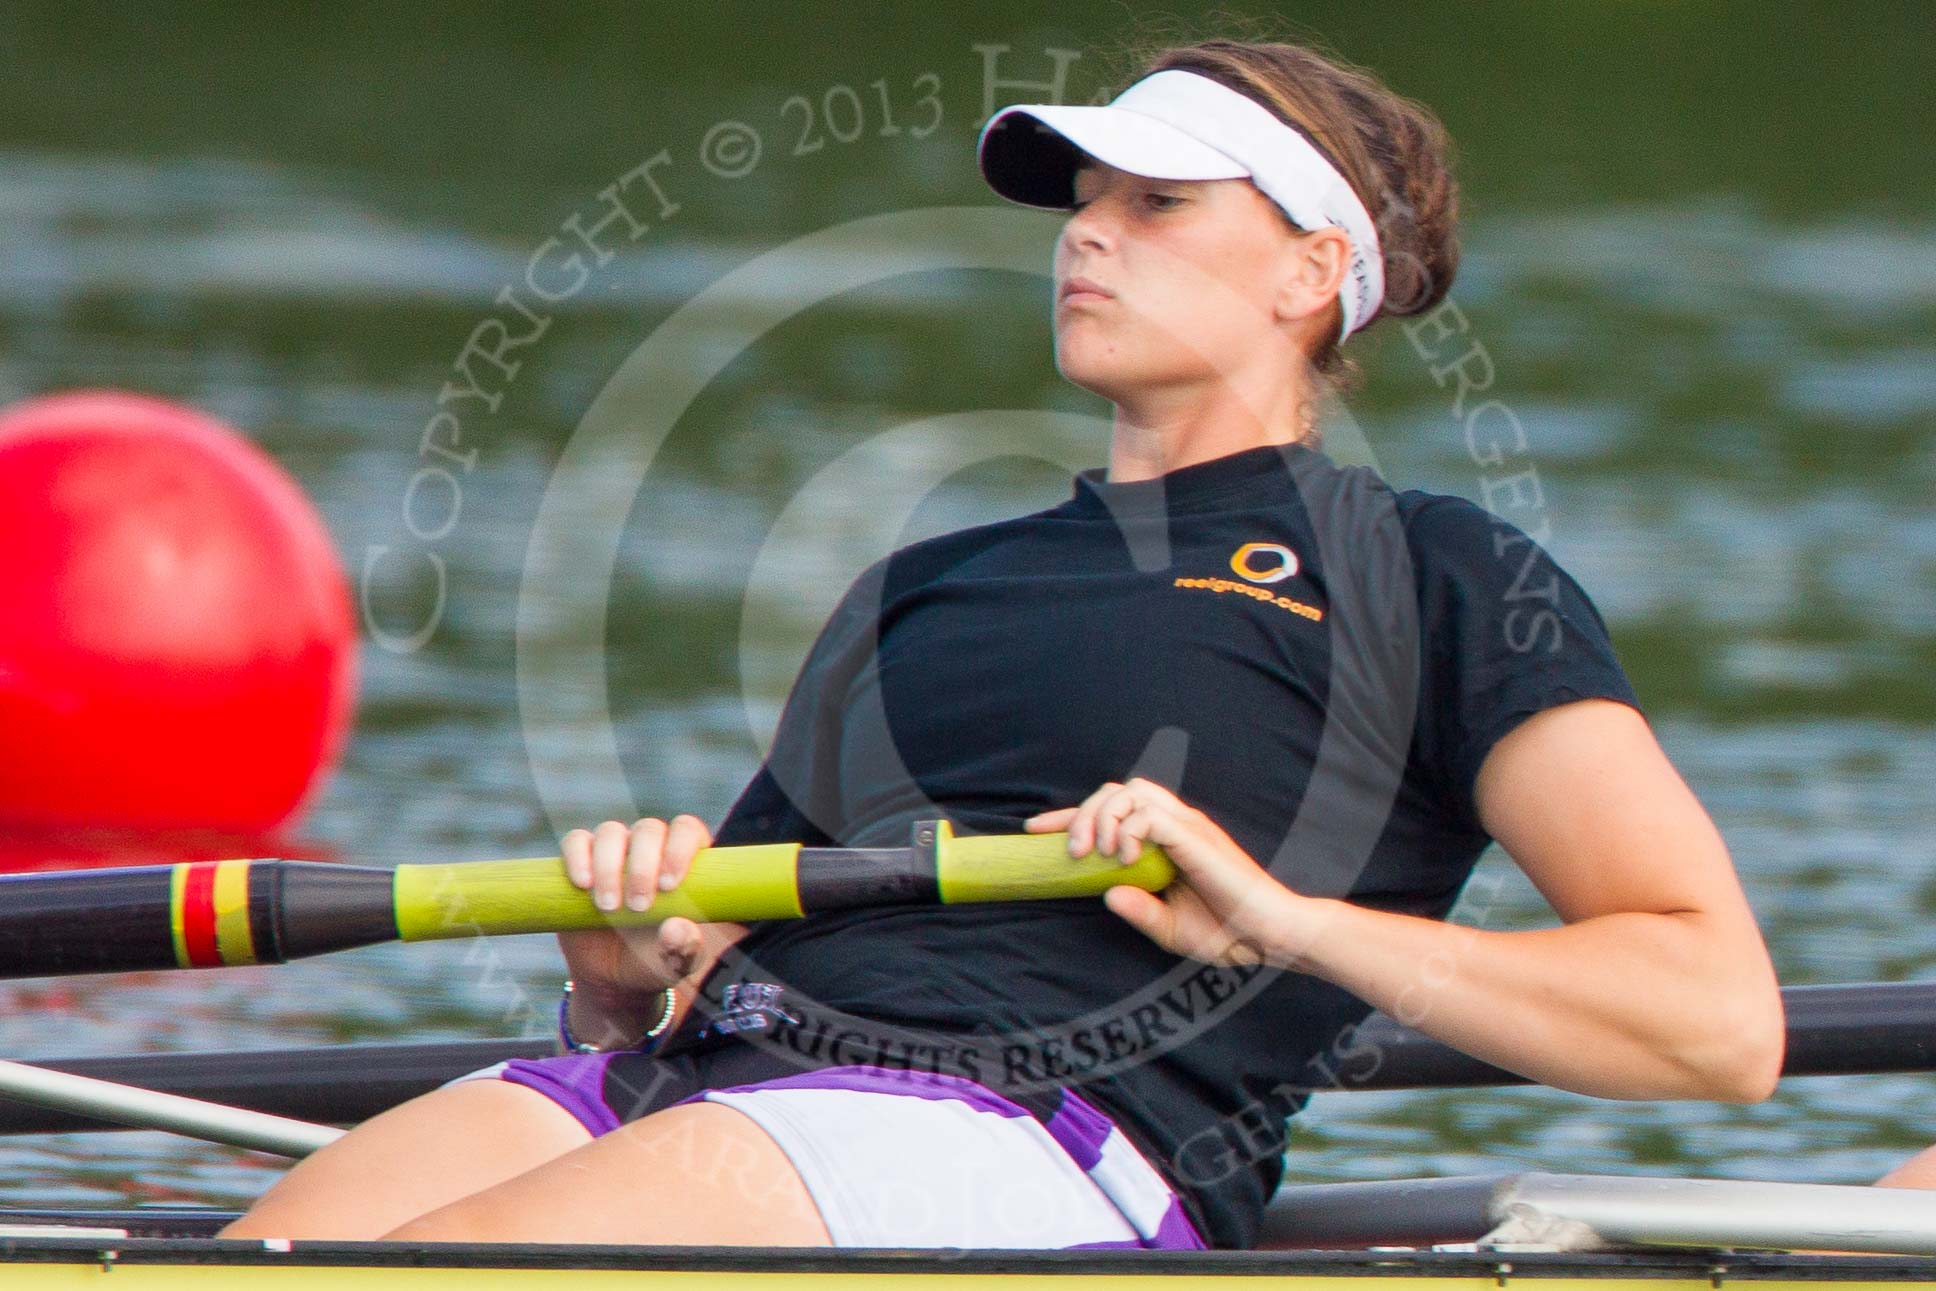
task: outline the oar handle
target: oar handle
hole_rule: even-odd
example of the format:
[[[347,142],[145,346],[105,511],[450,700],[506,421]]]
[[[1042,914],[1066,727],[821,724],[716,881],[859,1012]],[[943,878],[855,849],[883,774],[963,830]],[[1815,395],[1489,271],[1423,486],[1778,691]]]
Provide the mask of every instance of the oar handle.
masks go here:
[[[718,846],[698,851],[680,885],[658,895],[647,912],[597,910],[589,894],[568,881],[560,857],[398,866],[394,887],[397,934],[403,941],[654,925],[672,917],[731,922],[800,917],[817,911],[913,901],[952,903],[1073,898],[1097,895],[1120,883],[1157,891],[1175,879],[1174,864],[1153,844],[1132,864],[1094,855],[1069,857],[1066,833],[955,837],[945,820],[917,823],[914,845],[908,848],[822,849],[783,844]]]

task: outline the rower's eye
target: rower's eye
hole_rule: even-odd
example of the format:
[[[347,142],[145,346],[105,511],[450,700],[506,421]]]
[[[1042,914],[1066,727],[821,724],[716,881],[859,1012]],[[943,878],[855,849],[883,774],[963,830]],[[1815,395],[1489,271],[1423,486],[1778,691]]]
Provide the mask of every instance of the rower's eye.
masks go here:
[[[1187,199],[1176,195],[1153,192],[1142,194],[1142,200],[1148,209],[1159,211],[1166,211],[1175,209],[1186,203]],[[1075,199],[1068,208],[1071,214],[1081,211],[1095,199]]]

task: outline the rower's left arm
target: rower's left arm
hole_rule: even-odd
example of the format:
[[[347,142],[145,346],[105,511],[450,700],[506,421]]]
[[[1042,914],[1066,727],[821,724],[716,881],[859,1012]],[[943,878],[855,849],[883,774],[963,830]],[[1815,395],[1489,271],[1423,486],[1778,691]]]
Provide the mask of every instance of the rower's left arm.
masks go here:
[[[1607,1097],[1760,1100],[1773,1091],[1783,1059],[1784,1021],[1774,969],[1720,834],[1635,709],[1607,700],[1580,700],[1539,712],[1498,741],[1482,763],[1474,791],[1478,818],[1554,907],[1565,926],[1531,931],[1491,931],[1300,897],[1290,943],[1272,958],[1331,980],[1399,1020],[1484,1060],[1547,1084]]]

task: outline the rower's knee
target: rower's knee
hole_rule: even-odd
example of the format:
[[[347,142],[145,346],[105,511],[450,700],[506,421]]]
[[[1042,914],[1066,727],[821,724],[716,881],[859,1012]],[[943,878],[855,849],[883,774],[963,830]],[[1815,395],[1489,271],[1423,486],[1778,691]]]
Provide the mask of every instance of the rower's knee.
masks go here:
[[[453,1205],[420,1217],[380,1235],[378,1241],[475,1243],[500,1242],[509,1240],[498,1227],[473,1208]]]
[[[381,1220],[351,1211],[339,1211],[324,1204],[308,1204],[294,1207],[270,1202],[257,1205],[218,1231],[217,1238],[251,1240],[356,1241],[376,1240],[387,1225]]]

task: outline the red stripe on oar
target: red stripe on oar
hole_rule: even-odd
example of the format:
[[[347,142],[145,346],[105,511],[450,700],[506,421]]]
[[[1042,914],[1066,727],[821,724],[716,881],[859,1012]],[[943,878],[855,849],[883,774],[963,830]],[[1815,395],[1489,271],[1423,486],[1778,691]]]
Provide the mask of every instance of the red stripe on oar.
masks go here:
[[[191,967],[215,967],[223,965],[218,943],[213,898],[216,862],[196,862],[188,865],[184,882],[180,915],[184,944]]]

